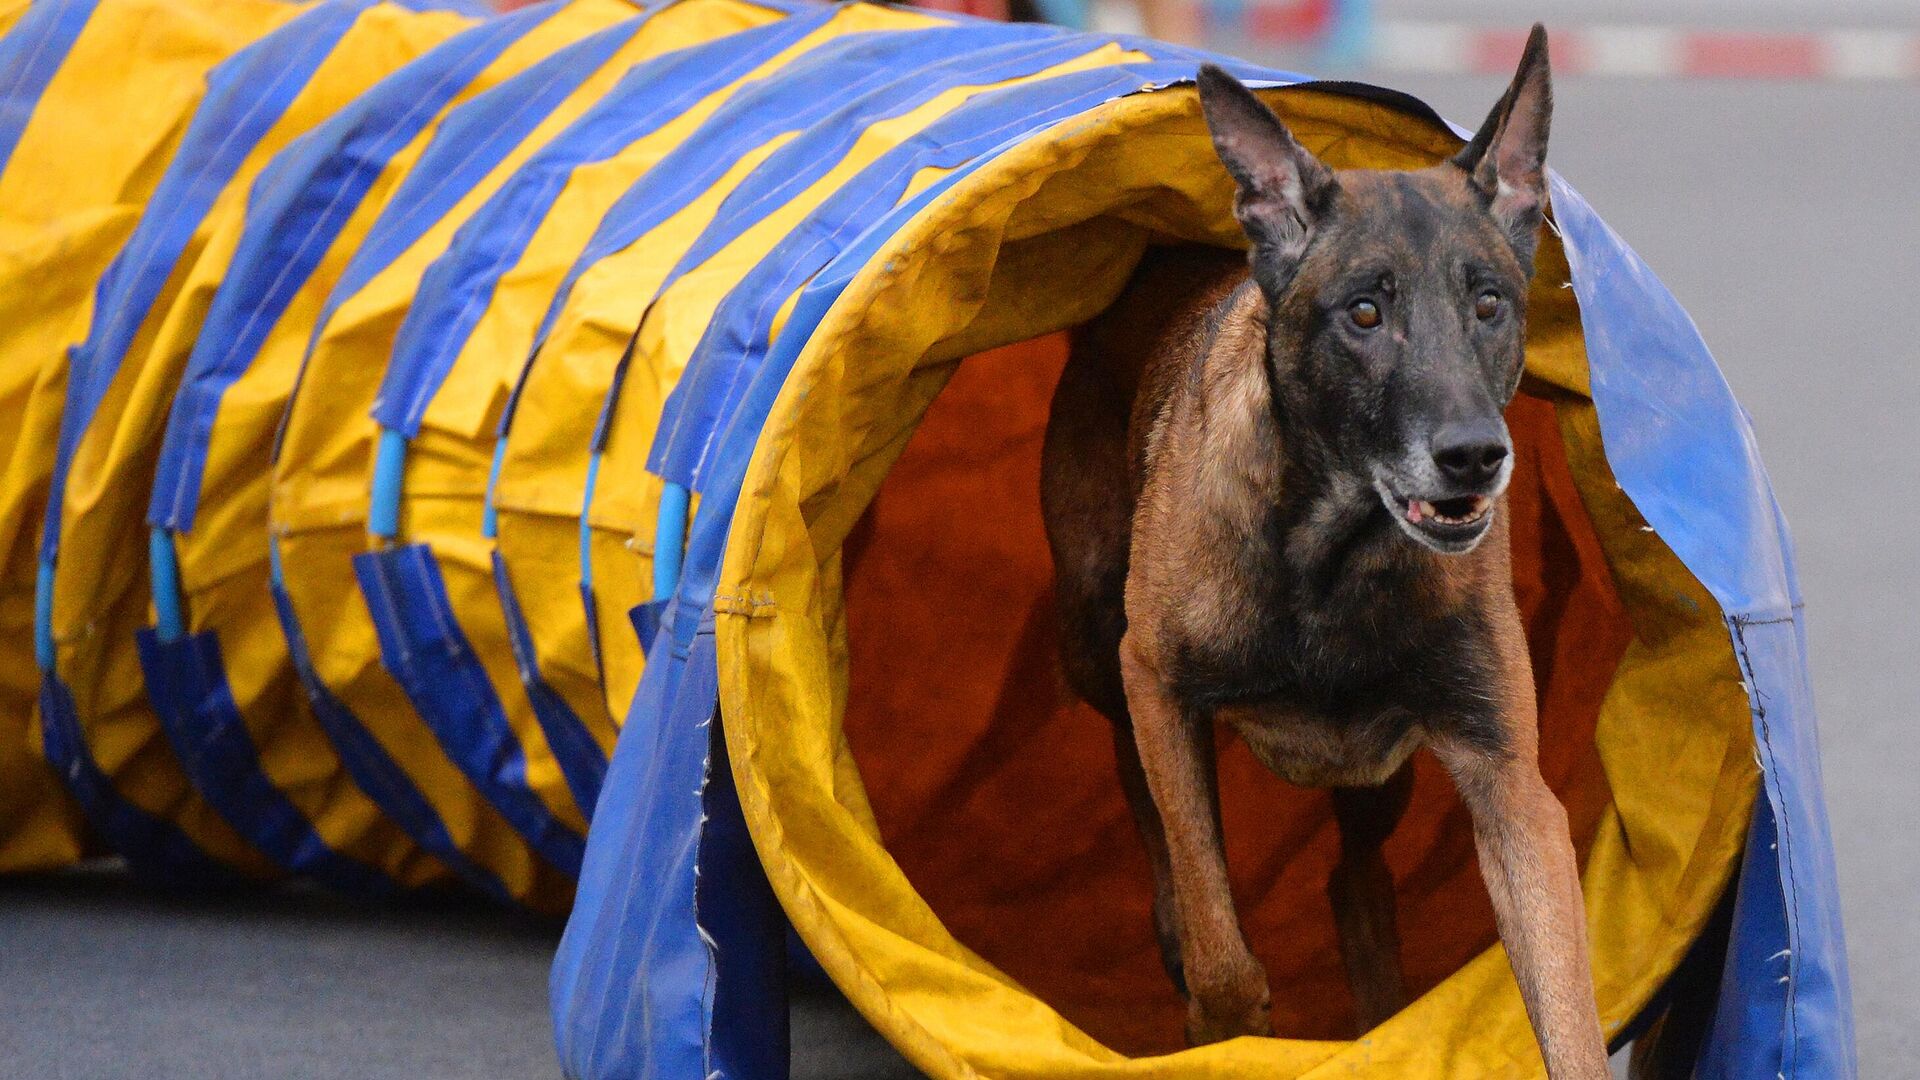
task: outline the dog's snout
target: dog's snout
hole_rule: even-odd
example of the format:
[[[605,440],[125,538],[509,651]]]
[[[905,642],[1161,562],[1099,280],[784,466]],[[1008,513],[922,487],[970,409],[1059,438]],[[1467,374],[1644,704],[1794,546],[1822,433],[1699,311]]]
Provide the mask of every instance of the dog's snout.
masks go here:
[[[1509,453],[1507,440],[1500,426],[1494,423],[1448,424],[1435,433],[1432,442],[1432,456],[1441,473],[1448,481],[1465,486],[1484,486],[1495,478]]]

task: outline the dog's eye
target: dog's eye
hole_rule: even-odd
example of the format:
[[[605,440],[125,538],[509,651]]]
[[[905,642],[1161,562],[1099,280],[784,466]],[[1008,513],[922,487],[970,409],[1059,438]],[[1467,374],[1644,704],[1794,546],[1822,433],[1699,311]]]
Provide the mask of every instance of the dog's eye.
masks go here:
[[[1481,293],[1476,299],[1474,309],[1476,317],[1482,321],[1489,321],[1499,313],[1501,305],[1501,298],[1498,293],[1489,290]]]
[[[1369,300],[1359,300],[1352,303],[1348,309],[1349,315],[1354,324],[1363,329],[1371,329],[1379,326],[1382,320],[1380,310],[1375,303]]]

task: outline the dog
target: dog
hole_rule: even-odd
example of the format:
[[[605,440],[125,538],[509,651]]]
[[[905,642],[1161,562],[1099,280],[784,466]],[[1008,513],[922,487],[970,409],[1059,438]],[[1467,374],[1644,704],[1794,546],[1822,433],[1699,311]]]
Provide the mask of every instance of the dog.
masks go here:
[[[1152,248],[1116,304],[1078,332],[1051,406],[1042,459],[1042,511],[1055,564],[1064,672],[1073,690],[1112,721],[1123,788],[1155,869],[1155,922],[1166,968],[1187,999],[1187,1036],[1193,1044],[1272,1033],[1267,975],[1248,947],[1231,901],[1220,830],[1213,742],[1216,721],[1233,728],[1268,769],[1299,786],[1330,787],[1343,850],[1328,887],[1362,1028],[1371,1028],[1405,1004],[1391,877],[1380,850],[1408,803],[1411,753],[1424,746],[1438,757],[1470,811],[1479,861],[1517,982],[1551,1077],[1595,1080],[1609,1075],[1592,986],[1577,870],[1565,812],[1538,772],[1535,689],[1512,583],[1504,493],[1514,462],[1502,412],[1521,382],[1528,283],[1546,203],[1545,155],[1553,96],[1545,32],[1536,25],[1511,84],[1471,142],[1450,161],[1421,171],[1334,171],[1313,156],[1251,91],[1216,66],[1201,68],[1197,86],[1215,150],[1237,187],[1234,209],[1251,249]]]

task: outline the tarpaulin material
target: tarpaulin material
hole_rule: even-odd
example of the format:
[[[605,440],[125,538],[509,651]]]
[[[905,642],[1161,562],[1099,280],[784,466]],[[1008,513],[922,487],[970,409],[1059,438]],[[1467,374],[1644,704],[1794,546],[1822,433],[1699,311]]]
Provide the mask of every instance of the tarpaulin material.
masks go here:
[[[1038,444],[1068,330],[1109,305],[1149,244],[1243,242],[1190,83],[1199,54],[1136,39],[990,24],[858,3],[556,1],[493,19],[346,0],[296,7],[239,0],[43,0],[0,8],[0,403],[15,437],[0,452],[0,774],[0,870],[66,865],[97,843],[164,877],[295,874],[367,896],[455,881],[543,910],[574,904],[550,983],[558,1050],[570,1077],[777,1077],[785,1065],[784,948],[789,924],[851,1001],[920,1068],[942,1077],[1513,1075],[1541,1070],[1451,787],[1423,762],[1407,820],[1389,844],[1416,1001],[1357,1041],[1323,885],[1338,843],[1324,796],[1282,786],[1229,741],[1220,765],[1230,861],[1249,939],[1273,976],[1279,1037],[1182,1049],[1179,1001],[1154,955],[1147,864],[1120,797],[1105,723],[1062,690],[1037,502]],[[1734,932],[1700,1076],[1851,1076],[1850,1011],[1790,548],[1747,425],[1683,309],[1574,191],[1556,178],[1530,309],[1527,378],[1509,416],[1520,459],[1510,501],[1516,587],[1538,676],[1544,775],[1570,810],[1607,1033],[1631,1036],[1731,888]],[[1456,151],[1460,135],[1410,97],[1234,65],[1336,167],[1420,168]]]

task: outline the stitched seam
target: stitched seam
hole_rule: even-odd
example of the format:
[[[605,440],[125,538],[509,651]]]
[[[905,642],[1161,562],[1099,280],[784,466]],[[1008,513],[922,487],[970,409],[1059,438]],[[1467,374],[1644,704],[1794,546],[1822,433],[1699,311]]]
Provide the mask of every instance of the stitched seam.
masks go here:
[[[1782,849],[1780,862],[1784,864],[1784,886],[1790,950],[1787,956],[1786,993],[1783,1026],[1786,1042],[1781,1076],[1790,1077],[1797,1074],[1798,1045],[1796,1007],[1798,953],[1793,948],[1801,941],[1797,883],[1794,878],[1793,847],[1788,816],[1782,813],[1776,821],[1777,842]],[[1737,652],[1751,697],[1751,707],[1759,729],[1769,765],[1764,771],[1769,782],[1773,781],[1775,756],[1766,710],[1744,635],[1744,627],[1751,625],[1767,625],[1793,621],[1790,619],[1749,620],[1736,615],[1730,618],[1737,647]]]
[[[25,85],[34,65],[45,51],[47,47],[58,35],[60,16],[66,15],[67,4],[63,4],[60,12],[45,23],[45,31],[35,43],[33,49],[21,64],[16,77],[7,89],[6,96],[11,97],[19,92]],[[58,66],[50,76],[47,85],[51,84],[52,78],[58,74]],[[24,120],[20,130],[24,134],[26,124]],[[45,89],[43,85],[42,97]],[[78,40],[77,34],[74,40]]]

